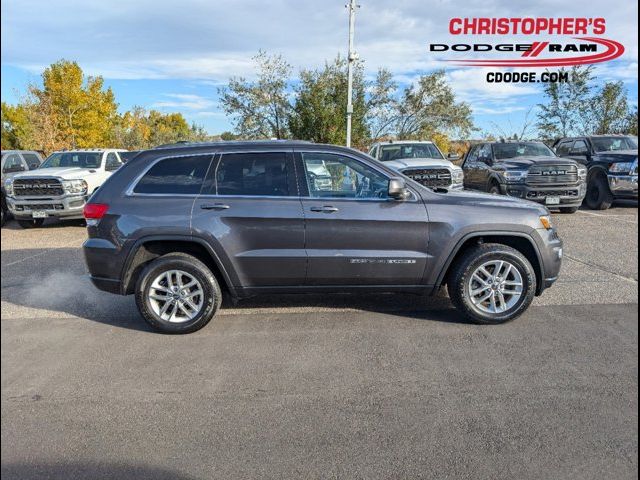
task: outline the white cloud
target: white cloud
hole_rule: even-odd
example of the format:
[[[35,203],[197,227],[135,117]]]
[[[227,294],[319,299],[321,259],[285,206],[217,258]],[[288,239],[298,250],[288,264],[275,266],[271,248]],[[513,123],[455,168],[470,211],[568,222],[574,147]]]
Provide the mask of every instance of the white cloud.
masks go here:
[[[164,96],[169,98],[172,100],[164,100],[155,102],[150,106],[153,108],[173,108],[191,110],[204,110],[216,104],[214,100],[197,95],[191,94],[165,94]]]

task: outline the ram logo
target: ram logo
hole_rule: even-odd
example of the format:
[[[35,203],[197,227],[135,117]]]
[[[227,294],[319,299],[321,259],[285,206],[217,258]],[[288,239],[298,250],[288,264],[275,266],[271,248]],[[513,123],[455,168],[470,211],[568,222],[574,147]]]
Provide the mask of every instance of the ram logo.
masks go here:
[[[540,173],[544,176],[548,176],[565,175],[567,172],[564,170],[544,170]]]

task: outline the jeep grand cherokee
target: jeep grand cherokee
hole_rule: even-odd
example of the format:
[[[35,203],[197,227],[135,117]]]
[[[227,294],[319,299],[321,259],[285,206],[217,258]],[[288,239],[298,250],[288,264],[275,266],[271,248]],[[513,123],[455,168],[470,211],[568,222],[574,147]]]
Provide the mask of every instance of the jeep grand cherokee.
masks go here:
[[[83,248],[93,283],[100,289],[119,294],[134,294],[140,313],[151,326],[168,333],[184,333],[197,330],[210,321],[220,306],[223,293],[235,298],[269,293],[395,291],[430,294],[447,284],[453,304],[477,323],[502,323],[521,315],[533,300],[556,280],[561,266],[562,246],[545,207],[515,199],[470,192],[436,192],[398,174],[373,158],[348,148],[302,142],[272,141],[178,145],[143,152],[117,170],[93,196],[85,208],[89,237]],[[319,186],[315,181],[319,164],[328,180]]]

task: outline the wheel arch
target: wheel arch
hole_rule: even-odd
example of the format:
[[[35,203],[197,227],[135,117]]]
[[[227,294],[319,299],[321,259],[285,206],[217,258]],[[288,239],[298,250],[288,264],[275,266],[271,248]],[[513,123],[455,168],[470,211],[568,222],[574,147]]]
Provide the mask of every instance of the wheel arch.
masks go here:
[[[163,235],[144,237],[136,241],[128,254],[121,277],[121,288],[123,296],[133,293],[138,276],[144,267],[151,261],[163,255],[174,252],[179,252],[191,255],[203,262],[209,268],[220,283],[220,286],[234,296],[235,290],[227,271],[217,255],[208,243],[201,239],[193,236],[174,235],[168,236]]]
[[[524,255],[531,264],[534,270],[536,277],[536,295],[540,295],[544,287],[544,275],[542,257],[533,239],[528,235],[524,233],[507,232],[475,232],[467,235],[460,240],[449,255],[437,278],[435,288],[437,289],[446,284],[450,273],[455,262],[458,259],[470,248],[481,243],[493,243],[505,245],[515,249]]]

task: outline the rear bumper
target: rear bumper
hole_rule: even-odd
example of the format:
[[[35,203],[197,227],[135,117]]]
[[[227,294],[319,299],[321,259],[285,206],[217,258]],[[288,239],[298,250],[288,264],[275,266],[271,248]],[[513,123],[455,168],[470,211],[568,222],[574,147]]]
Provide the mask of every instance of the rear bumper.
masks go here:
[[[608,174],[608,181],[611,192],[617,197],[624,198],[638,198],[638,175],[618,175]]]
[[[581,205],[586,194],[586,185],[582,182],[581,184],[564,186],[539,186],[524,184],[506,184],[502,185],[503,194],[514,197],[524,199],[538,203],[547,205],[552,208],[555,207],[575,207]],[[560,204],[547,204],[547,198],[554,197],[559,198]]]
[[[99,289],[108,292],[118,294],[123,294],[121,275],[123,265],[126,254],[121,247],[114,244],[109,240],[98,238],[88,238],[83,245],[83,252],[92,283]]]
[[[29,198],[7,197],[7,206],[12,215],[18,219],[31,219],[33,211],[45,212],[46,216],[65,219],[79,219],[83,218],[83,209],[88,197],[85,195],[79,195],[75,196],[56,197],[42,198]]]
[[[122,294],[121,285],[120,280],[90,276],[90,279],[94,286],[103,291],[115,294]]]

